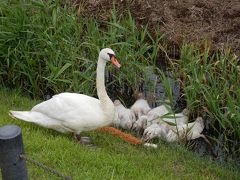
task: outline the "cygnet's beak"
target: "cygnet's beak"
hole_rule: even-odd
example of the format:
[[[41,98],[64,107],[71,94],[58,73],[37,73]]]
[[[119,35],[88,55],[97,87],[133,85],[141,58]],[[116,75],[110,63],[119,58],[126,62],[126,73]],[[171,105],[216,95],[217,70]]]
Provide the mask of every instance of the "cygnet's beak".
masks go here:
[[[141,139],[143,142],[147,142],[151,139],[149,137],[145,135],[146,136],[143,135]]]
[[[134,123],[132,127],[132,130],[135,131],[137,129],[137,125]]]
[[[113,64],[118,68],[122,67],[121,66],[119,62],[118,61],[115,56],[112,56],[111,59],[112,64]]]

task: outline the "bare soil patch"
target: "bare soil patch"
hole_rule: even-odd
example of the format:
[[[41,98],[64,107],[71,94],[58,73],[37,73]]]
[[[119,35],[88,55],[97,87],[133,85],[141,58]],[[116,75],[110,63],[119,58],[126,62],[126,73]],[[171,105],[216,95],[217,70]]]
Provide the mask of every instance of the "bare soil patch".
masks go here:
[[[225,47],[231,47],[236,54],[240,56],[240,0],[120,0],[116,1],[104,0],[91,0],[87,1],[81,0],[77,0],[76,3],[80,4],[79,13],[81,16],[88,17],[94,17],[100,20],[107,20],[111,18],[111,10],[114,4],[118,13],[126,12],[129,9],[139,25],[144,25],[149,24],[153,33],[155,29],[159,29],[167,35],[167,39],[171,42],[179,45],[183,42],[200,42],[206,38],[213,48],[221,49]]]

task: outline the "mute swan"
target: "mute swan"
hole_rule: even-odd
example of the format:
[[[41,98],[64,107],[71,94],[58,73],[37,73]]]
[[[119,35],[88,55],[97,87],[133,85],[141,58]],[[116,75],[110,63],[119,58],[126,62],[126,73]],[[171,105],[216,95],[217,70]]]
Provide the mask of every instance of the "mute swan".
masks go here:
[[[170,130],[168,125],[166,124],[153,124],[149,126],[144,130],[143,137],[143,141],[148,141],[152,139],[157,137],[161,138],[166,137],[167,133],[168,135],[169,130]]]
[[[174,115],[172,115],[172,114],[166,117],[162,117],[162,119],[160,116],[160,123],[164,122],[168,124],[169,123],[171,123],[178,126],[180,125],[187,124],[188,122],[189,116],[188,118],[189,112],[187,109],[184,109],[181,113],[177,113]]]
[[[155,123],[159,123],[159,117],[160,119],[162,115],[163,116],[169,113],[170,113],[169,108],[171,108],[166,105],[162,105],[157,107],[156,107],[150,110],[147,114],[148,119],[147,124],[147,126],[151,126],[150,125]]]
[[[147,141],[156,137],[158,137],[167,141],[168,142],[174,142],[182,140],[188,140],[195,139],[201,137],[202,137],[208,142],[206,138],[203,134],[201,134],[204,128],[204,123],[202,118],[200,117],[198,117],[194,122],[186,124],[175,126],[170,126],[166,124],[153,124],[144,130],[143,139],[145,141]]]
[[[132,110],[130,111],[133,111],[137,119],[141,117],[139,116],[145,115],[149,112],[148,111],[152,110],[151,109],[148,103],[144,98],[143,100],[143,95],[144,94],[140,93],[137,95],[137,99],[136,102],[132,105],[130,109]]]
[[[125,108],[121,103],[119,100],[115,100],[114,102],[115,110],[115,115],[113,124],[118,127],[120,127],[124,129],[129,129],[129,130],[131,129],[133,124],[136,120],[134,113],[129,109]]]
[[[149,116],[143,115],[133,124],[133,130],[139,131],[141,129],[145,129],[149,126],[147,125],[159,123],[163,124],[164,123],[168,124],[170,123],[174,124],[179,125],[187,124],[188,122],[188,115],[189,113],[187,109],[185,109],[180,113],[175,114],[175,116],[171,115],[170,115],[167,117],[160,117],[156,119],[152,120],[155,122],[153,123],[152,123],[150,118],[159,117],[157,116],[153,116],[150,114]],[[157,123],[156,121],[157,119]]]
[[[197,138],[202,137],[205,139],[205,136],[201,134],[204,128],[204,121],[201,117],[197,117],[195,121],[191,123],[176,126],[172,126],[170,127],[171,131],[167,134],[166,139],[168,139],[168,142],[173,142],[179,140],[192,140]]]
[[[147,129],[145,128],[152,126],[150,125],[155,125],[152,127],[156,127],[155,124],[164,124],[164,126],[169,125],[171,125],[168,123],[177,124],[175,125],[180,125],[187,124],[188,120],[188,116],[189,112],[187,109],[185,109],[180,113],[175,114],[175,116],[171,115],[168,115],[171,117],[161,117],[157,118],[157,123],[155,119],[154,118],[154,123],[150,124],[151,123],[147,123],[152,121],[148,118],[151,118],[151,116],[147,117],[149,116],[142,115],[133,125],[133,130],[139,131],[141,129]]]
[[[133,124],[133,128],[132,129],[136,131],[138,131],[142,129],[146,129],[147,127],[147,123],[148,117],[145,115],[141,115],[143,116],[140,116],[138,120]]]
[[[100,51],[97,64],[97,70],[96,82],[98,99],[82,94],[64,92],[54,96],[50,99],[34,106],[30,111],[10,111],[10,115],[14,117],[28,122],[32,122],[43,127],[53,129],[60,132],[64,133],[71,132],[78,136],[82,131],[87,131],[94,130],[101,127],[106,126],[112,123],[114,116],[114,104],[108,96],[105,87],[105,81],[104,74],[106,63],[110,60],[118,69],[121,66],[115,57],[115,54],[113,50],[109,48],[105,48]]]

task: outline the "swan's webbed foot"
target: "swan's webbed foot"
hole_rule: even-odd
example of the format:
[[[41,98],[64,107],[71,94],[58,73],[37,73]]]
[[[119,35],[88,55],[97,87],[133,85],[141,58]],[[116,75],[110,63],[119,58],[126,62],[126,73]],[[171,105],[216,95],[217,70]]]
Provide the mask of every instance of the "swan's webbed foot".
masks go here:
[[[80,144],[85,145],[88,147],[92,148],[96,148],[96,146],[92,144],[91,145],[91,141],[90,137],[85,137],[87,136],[83,137],[82,137],[78,134],[74,134],[74,139],[76,139]]]
[[[84,145],[88,145],[91,144],[91,140],[90,137],[80,137],[80,138],[79,142]]]
[[[74,139],[78,141],[80,143],[84,145],[90,144],[91,143],[91,139],[88,137],[82,137],[78,134],[75,134],[74,132]]]

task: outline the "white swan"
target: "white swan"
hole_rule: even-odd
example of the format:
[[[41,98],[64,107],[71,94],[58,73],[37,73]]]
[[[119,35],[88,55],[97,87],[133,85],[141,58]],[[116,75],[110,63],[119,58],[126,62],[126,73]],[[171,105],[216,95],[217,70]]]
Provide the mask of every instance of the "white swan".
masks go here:
[[[188,123],[188,119],[189,111],[186,109],[185,109],[180,113],[178,113],[174,115],[172,114],[168,114],[170,115],[164,116],[165,115],[158,117],[160,116],[155,116],[154,112],[147,115],[149,116],[143,115],[133,124],[133,130],[139,131],[141,129],[147,129],[145,128],[152,126],[150,125],[160,124],[166,126],[166,125],[170,126],[173,125],[178,126],[183,125]],[[164,110],[163,113],[164,115],[165,110],[164,106],[160,106],[156,108]],[[156,127],[155,125],[154,127]],[[153,119],[154,118],[156,119]]]
[[[171,125],[171,124],[176,126],[176,125],[178,126],[183,125],[188,123],[189,117],[188,118],[189,114],[189,111],[186,109],[185,108],[182,112],[175,114],[170,114],[166,117],[164,117],[160,118],[160,121],[158,122],[162,123],[166,123]]]
[[[170,128],[170,130],[167,135],[166,138],[168,141],[168,142],[172,142],[180,140],[192,140],[197,138],[202,137],[205,139],[205,136],[202,134],[201,134],[204,128],[204,122],[203,118],[199,117],[197,117],[195,121],[187,124],[178,125],[176,126],[169,126]]]
[[[154,123],[156,124],[152,124],[145,129],[143,135],[142,139],[144,140],[142,141],[146,141],[145,142],[157,137],[162,138],[166,137],[166,136],[169,132],[170,129],[168,125],[166,124],[158,124]]]
[[[115,111],[113,103],[107,94],[105,87],[105,81],[104,74],[106,63],[110,60],[118,69],[121,66],[116,59],[113,50],[109,48],[105,48],[100,51],[98,59],[97,68],[97,73],[96,82],[98,99],[88,96],[81,94],[64,92],[54,96],[50,99],[34,106],[30,111],[10,111],[10,115],[14,117],[28,122],[32,122],[41,126],[55,130],[64,133],[71,132],[78,135],[83,131],[87,131],[94,130],[100,127],[106,126],[112,123],[114,116],[114,111]]]
[[[158,123],[160,122],[160,118],[165,115],[170,113],[170,109],[171,107],[167,105],[164,104],[164,105],[159,106],[152,109],[147,113],[148,120],[147,122],[147,126],[149,126],[153,124]]]
[[[148,141],[153,138],[158,137],[167,141],[168,142],[174,142],[184,140],[190,140],[202,137],[208,142],[209,142],[203,134],[201,134],[204,128],[204,120],[200,117],[198,117],[194,122],[186,124],[184,124],[176,126],[172,126],[165,124],[153,124],[146,128],[143,135],[143,139],[144,141]]]
[[[147,101],[148,100],[145,100],[143,95],[142,93],[138,93],[137,95],[137,99],[135,103],[132,105],[130,109],[132,110],[130,111],[133,111],[137,119],[141,117],[142,115],[146,115],[151,109]]]
[[[115,110],[115,115],[114,120],[113,122],[114,126],[124,128],[122,129],[126,129],[130,130],[131,129],[133,124],[136,120],[134,113],[129,109],[123,106],[121,102],[119,100],[115,100],[114,102]]]
[[[136,131],[140,131],[142,129],[146,129],[147,128],[147,124],[148,118],[146,115],[141,115],[143,116],[140,116],[138,120],[134,123],[132,129]]]

